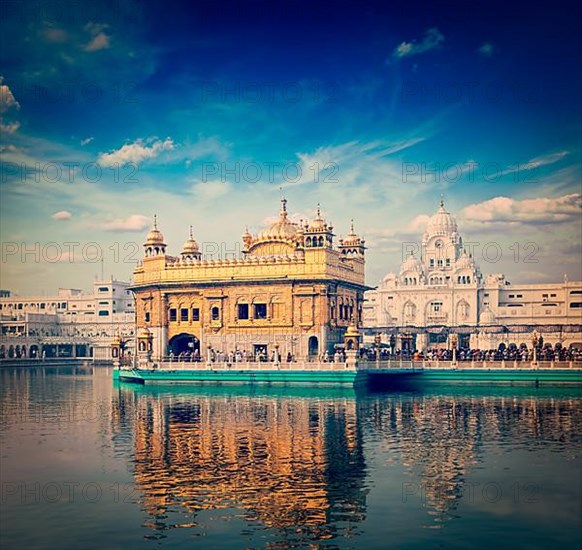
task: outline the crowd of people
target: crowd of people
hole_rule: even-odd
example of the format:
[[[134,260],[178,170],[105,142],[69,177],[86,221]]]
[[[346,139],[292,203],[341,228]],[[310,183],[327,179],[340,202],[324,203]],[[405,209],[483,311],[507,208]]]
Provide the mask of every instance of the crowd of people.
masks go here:
[[[237,349],[229,352],[212,349],[209,350],[209,357],[201,357],[199,350],[196,349],[192,351],[184,351],[177,354],[172,351],[169,352],[167,359],[171,362],[194,362],[205,361],[209,358],[211,362],[239,363],[254,362],[284,362],[289,363],[294,362],[298,359],[290,352],[282,355],[279,351],[273,350],[268,355],[265,349],[255,352]],[[345,354],[344,350],[340,349],[331,354],[326,350],[323,354],[310,356],[307,359],[311,361],[334,362],[345,362]]]
[[[532,347],[529,348],[523,344],[519,346],[512,344],[508,346],[501,344],[498,349],[483,350],[479,349],[460,348],[456,352],[456,360],[480,362],[485,361],[534,361],[534,351]],[[422,352],[418,350],[396,350],[392,352],[390,348],[379,348],[379,360],[400,359],[419,361],[425,360],[436,361],[453,361],[453,349],[432,348]],[[536,361],[569,361],[582,362],[582,348],[572,347],[565,348],[558,343],[553,346],[549,344],[536,347]],[[361,359],[376,360],[376,348],[362,348],[360,351]]]

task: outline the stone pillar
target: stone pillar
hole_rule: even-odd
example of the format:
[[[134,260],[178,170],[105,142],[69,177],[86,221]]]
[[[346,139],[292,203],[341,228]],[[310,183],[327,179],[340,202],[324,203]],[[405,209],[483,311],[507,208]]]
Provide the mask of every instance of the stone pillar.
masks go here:
[[[357,328],[353,324],[348,327],[344,336],[345,351],[346,357],[346,368],[355,370],[357,368],[361,336]]]
[[[119,368],[121,361],[121,338],[117,334],[111,342],[111,355],[113,362],[114,367]]]
[[[151,360],[152,354],[153,337],[150,331],[146,328],[140,328],[137,333],[137,347],[136,351],[138,368],[151,368],[152,364]]]

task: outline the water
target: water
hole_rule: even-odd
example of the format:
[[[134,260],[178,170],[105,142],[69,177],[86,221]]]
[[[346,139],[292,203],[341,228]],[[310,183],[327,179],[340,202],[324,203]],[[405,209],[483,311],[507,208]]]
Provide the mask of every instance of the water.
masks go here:
[[[1,415],[0,434],[2,489],[0,539],[3,548],[265,548],[309,547],[348,548],[480,548],[486,546],[519,548],[580,547],[582,540],[582,391],[574,388],[440,388],[414,393],[356,393],[352,390],[164,387],[139,387],[112,383],[110,368],[74,367],[43,368],[0,368]]]

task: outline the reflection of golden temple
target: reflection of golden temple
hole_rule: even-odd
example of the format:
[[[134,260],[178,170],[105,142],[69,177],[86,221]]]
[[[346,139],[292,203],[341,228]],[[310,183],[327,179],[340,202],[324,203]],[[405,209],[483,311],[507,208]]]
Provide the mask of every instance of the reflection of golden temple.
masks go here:
[[[575,439],[582,421],[582,412],[577,398],[547,398],[531,395],[490,396],[406,395],[367,397],[362,401],[346,398],[307,398],[204,395],[164,397],[123,391],[113,419],[116,433],[129,424],[125,411],[135,416],[135,480],[146,510],[152,517],[163,517],[172,506],[185,506],[191,513],[214,508],[243,508],[246,521],[258,521],[265,526],[281,530],[305,527],[317,541],[331,535],[336,521],[349,517],[352,524],[363,520],[366,510],[366,467],[363,452],[365,433],[373,436],[365,445],[374,449],[377,441],[386,454],[396,458],[409,471],[403,480],[422,488],[416,497],[438,524],[447,520],[466,496],[473,467],[481,461],[481,445],[510,441],[514,445],[528,446],[552,441],[567,445]]]
[[[184,399],[168,404],[160,400],[143,396],[140,403],[135,440],[135,476],[137,488],[143,493],[145,509],[153,516],[165,513],[170,505],[181,504],[193,514],[200,510],[231,507],[244,509],[247,520],[260,522],[267,527],[280,529],[300,525],[316,530],[315,537],[325,538],[330,517],[349,509],[352,522],[362,521],[365,507],[365,493],[362,487],[364,468],[355,401],[348,398],[330,401],[299,399],[228,397],[220,398],[200,397],[194,402]],[[335,489],[349,482],[353,488],[350,494]]]

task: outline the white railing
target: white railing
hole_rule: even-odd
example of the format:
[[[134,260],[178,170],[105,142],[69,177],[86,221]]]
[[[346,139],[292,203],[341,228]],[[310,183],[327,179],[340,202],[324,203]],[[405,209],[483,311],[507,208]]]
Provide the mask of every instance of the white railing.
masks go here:
[[[482,369],[506,369],[525,370],[548,369],[578,369],[582,370],[582,362],[578,361],[539,361],[535,363],[528,361],[460,361],[456,363],[452,361],[426,360],[419,360],[415,361],[409,360],[392,359],[376,361],[372,360],[359,361],[357,367],[360,370],[418,369],[455,369],[459,370]]]
[[[341,371],[347,368],[346,363],[342,362],[313,362],[305,361],[283,362],[258,362],[254,361],[232,362],[200,362],[168,361],[165,360],[158,363],[158,368],[164,370],[213,370],[236,371],[257,371],[280,370],[297,371],[301,370],[316,371]]]

